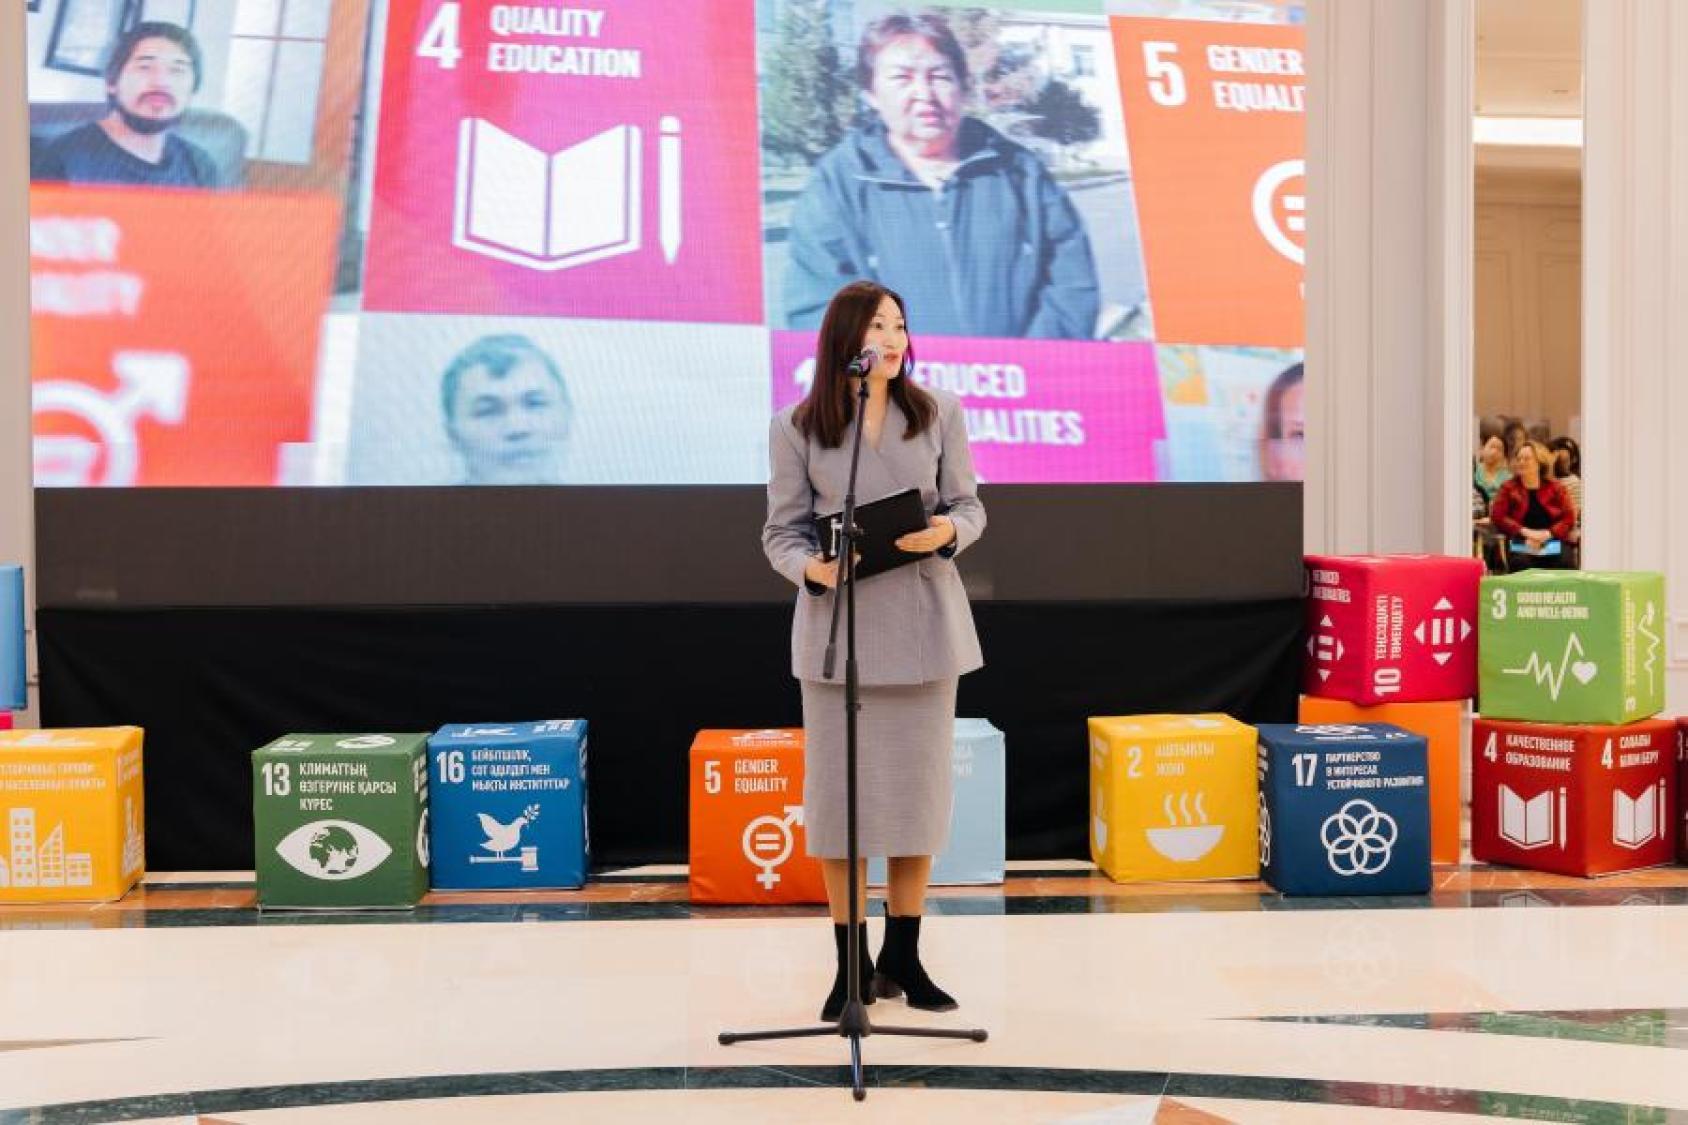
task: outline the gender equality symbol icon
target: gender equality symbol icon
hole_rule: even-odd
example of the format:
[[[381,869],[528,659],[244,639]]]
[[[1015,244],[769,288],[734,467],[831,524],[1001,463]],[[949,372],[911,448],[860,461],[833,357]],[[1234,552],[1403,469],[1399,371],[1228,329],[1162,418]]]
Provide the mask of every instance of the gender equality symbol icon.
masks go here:
[[[802,805],[786,805],[784,818],[768,814],[755,818],[747,824],[741,839],[741,845],[747,860],[761,869],[755,878],[765,889],[772,890],[779,882],[782,876],[775,870],[790,858],[795,846],[794,826],[801,826],[803,822]]]
[[[1305,235],[1305,192],[1297,184],[1305,177],[1305,160],[1299,158],[1282,161],[1267,168],[1255,183],[1251,203],[1255,222],[1262,236],[1273,249],[1298,266],[1305,265],[1305,250],[1301,240]],[[1280,210],[1284,213],[1281,222],[1279,218]]]
[[[174,426],[185,418],[191,372],[187,357],[171,352],[118,351],[112,358],[112,368],[119,386],[105,393],[83,383],[67,380],[45,381],[34,386],[32,414],[69,414],[83,419],[98,434],[97,442],[75,435],[40,435],[34,440],[34,471],[36,483],[54,486],[129,486],[136,483],[140,467],[140,445],[136,427],[143,416]],[[104,472],[95,478],[93,469],[103,447],[105,455]]]

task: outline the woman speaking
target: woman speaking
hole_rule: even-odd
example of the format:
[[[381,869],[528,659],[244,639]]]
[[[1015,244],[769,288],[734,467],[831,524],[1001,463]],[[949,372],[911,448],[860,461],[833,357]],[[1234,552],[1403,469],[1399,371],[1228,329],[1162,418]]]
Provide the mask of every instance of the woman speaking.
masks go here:
[[[822,666],[840,566],[819,556],[813,518],[842,511],[850,468],[852,423],[863,427],[857,494],[862,504],[911,488],[920,491],[929,527],[896,540],[899,550],[931,556],[862,580],[857,591],[859,856],[887,856],[889,887],[885,940],[876,963],[868,957],[865,922],[860,931],[862,1002],[905,994],[911,1007],[946,1012],[957,1002],[931,981],[918,956],[919,929],[932,858],[946,844],[951,806],[953,727],[958,676],[982,666],[981,654],[965,592],[952,559],[979,537],[985,527],[960,403],[946,392],[924,390],[910,382],[913,361],[902,299],[872,282],[853,282],[832,296],[819,331],[812,386],[807,398],[773,418],[769,442],[771,467],[763,548],[773,568],[799,587],[792,636],[793,673],[801,683],[806,746],[804,806],[808,852],[821,860],[835,935],[838,973],[820,1018],[837,1020],[845,1002],[849,891],[844,686],[823,676]],[[870,346],[881,358],[866,377],[868,394],[864,417],[855,420],[859,378],[847,374],[849,362]],[[853,874],[865,912],[866,858]]]

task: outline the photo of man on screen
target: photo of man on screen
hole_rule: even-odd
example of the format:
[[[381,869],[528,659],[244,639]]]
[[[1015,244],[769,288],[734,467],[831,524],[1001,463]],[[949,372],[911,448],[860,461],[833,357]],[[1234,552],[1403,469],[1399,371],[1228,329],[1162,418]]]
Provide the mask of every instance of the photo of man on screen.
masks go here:
[[[445,429],[465,468],[464,483],[479,485],[563,484],[562,460],[573,410],[562,374],[552,358],[523,335],[509,334],[482,337],[460,352],[447,367],[441,379],[441,400]]]
[[[215,164],[208,151],[176,134],[191,100],[203,81],[203,53],[192,33],[176,24],[144,21],[123,34],[114,45],[105,72],[108,113],[60,135],[37,152],[32,167],[33,180],[154,187],[211,188],[219,186]]]
[[[940,335],[1094,339],[1100,303],[1096,263],[1084,224],[1070,197],[1033,152],[965,110],[974,83],[966,53],[943,13],[888,14],[868,23],[860,38],[854,77],[865,105],[856,125],[816,166],[792,213],[782,297],[787,328],[814,328],[837,286],[853,278],[873,278],[905,295],[921,331]]]

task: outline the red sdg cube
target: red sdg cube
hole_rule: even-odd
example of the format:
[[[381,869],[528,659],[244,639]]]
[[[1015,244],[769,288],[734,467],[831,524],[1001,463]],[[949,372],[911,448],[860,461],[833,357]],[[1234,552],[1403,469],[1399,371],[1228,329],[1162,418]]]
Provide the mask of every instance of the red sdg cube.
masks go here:
[[[1671,720],[1654,719],[1625,725],[1561,725],[1478,719],[1473,730],[1472,852],[1476,860],[1583,877],[1601,875],[1672,863],[1674,856],[1676,727]]]
[[[1477,692],[1476,611],[1483,566],[1477,559],[1422,555],[1307,556],[1307,659],[1304,664],[1303,689],[1306,694],[1367,705],[1471,698]]]
[[[1677,789],[1678,799],[1677,858],[1679,863],[1688,865],[1688,716],[1677,719],[1678,761],[1678,774]]]

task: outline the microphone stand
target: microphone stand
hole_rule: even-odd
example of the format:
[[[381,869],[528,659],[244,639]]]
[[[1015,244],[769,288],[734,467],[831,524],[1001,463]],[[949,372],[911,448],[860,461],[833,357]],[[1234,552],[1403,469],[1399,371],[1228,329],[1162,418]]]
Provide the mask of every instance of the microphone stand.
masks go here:
[[[857,1102],[866,1098],[861,1057],[861,1040],[873,1034],[985,1042],[988,1033],[983,1029],[950,1029],[872,1026],[861,1000],[860,962],[860,925],[865,907],[858,897],[859,847],[858,843],[857,722],[859,685],[856,652],[855,542],[863,533],[854,523],[857,477],[868,394],[868,380],[865,372],[860,378],[850,472],[841,520],[840,579],[835,595],[822,675],[833,678],[840,605],[845,606],[846,630],[845,676],[848,866],[848,934],[845,1002],[837,1024],[751,1032],[721,1032],[717,1039],[723,1046],[743,1042],[838,1035],[849,1039],[852,1094]]]

